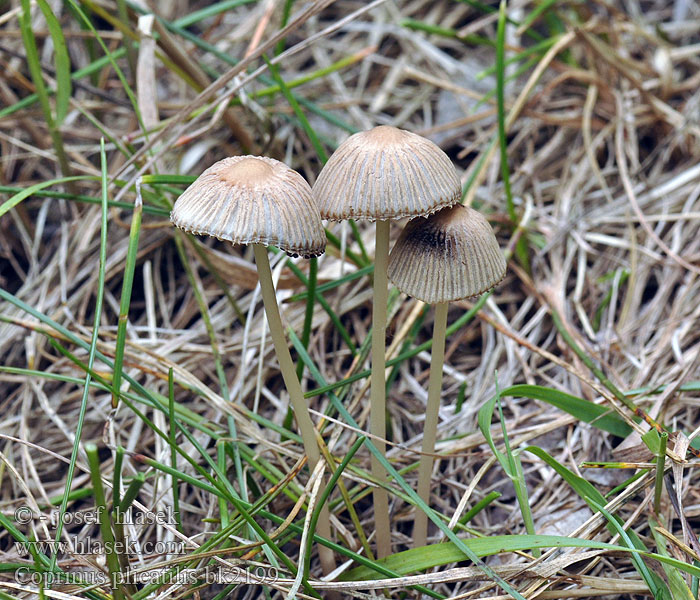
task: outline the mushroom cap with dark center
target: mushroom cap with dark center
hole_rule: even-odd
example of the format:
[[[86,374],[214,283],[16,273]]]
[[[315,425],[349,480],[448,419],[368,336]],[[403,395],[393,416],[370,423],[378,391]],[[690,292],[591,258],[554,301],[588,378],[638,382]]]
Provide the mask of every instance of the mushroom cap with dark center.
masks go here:
[[[426,218],[417,218],[410,221],[401,233],[389,256],[388,277],[400,290],[413,297],[431,304],[458,300],[481,294],[498,284],[505,276],[506,262],[492,229],[485,217],[472,208],[459,204],[440,211]]]
[[[323,218],[335,221],[347,219],[368,220],[387,220],[428,214],[458,202],[461,196],[461,184],[453,164],[444,152],[433,142],[416,134],[389,126],[380,126],[370,130],[354,134],[342,143],[324,166],[313,188],[314,197]]]
[[[176,226],[194,234],[205,234],[237,244],[259,243],[268,246],[276,246],[290,254],[308,257],[321,255],[325,250],[326,238],[318,209],[312,199],[310,186],[303,177],[283,163],[267,157],[237,156],[221,160],[204,171],[177,200],[171,214],[171,220]]]

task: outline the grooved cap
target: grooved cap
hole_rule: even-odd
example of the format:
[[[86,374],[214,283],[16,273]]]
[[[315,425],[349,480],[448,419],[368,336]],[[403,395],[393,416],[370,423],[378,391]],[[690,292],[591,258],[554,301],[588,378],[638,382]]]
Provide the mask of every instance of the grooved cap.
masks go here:
[[[313,188],[314,197],[323,218],[335,221],[347,219],[368,220],[386,220],[412,216],[427,215],[441,208],[457,203],[461,196],[461,184],[454,166],[446,154],[434,143],[416,134],[389,126],[380,126],[370,130],[354,134],[342,143],[324,166]]]
[[[268,246],[276,246],[290,254],[308,257],[321,255],[325,250],[326,238],[319,211],[312,199],[310,186],[303,177],[283,163],[267,157],[238,156],[223,159],[206,169],[176,201],[170,217],[174,225],[190,233],[208,235],[237,244],[259,243]]]
[[[390,254],[388,266],[388,276],[398,289],[415,298],[431,304],[459,300],[486,292],[502,280],[506,272],[506,263],[490,224],[478,211],[458,204],[452,207],[444,209],[426,218],[417,218],[410,221],[401,233]]]

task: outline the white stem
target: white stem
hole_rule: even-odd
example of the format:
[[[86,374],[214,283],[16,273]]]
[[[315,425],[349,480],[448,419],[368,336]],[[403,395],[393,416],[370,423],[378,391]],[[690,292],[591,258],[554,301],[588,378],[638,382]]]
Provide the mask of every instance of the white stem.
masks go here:
[[[305,451],[308,457],[310,469],[312,473],[320,459],[320,453],[316,437],[316,431],[310,416],[300,383],[288,347],[279,311],[266,247],[260,244],[253,244],[256,263],[263,301],[271,335],[282,375],[301,435]],[[335,567],[335,561],[331,550],[323,546],[319,546],[319,553],[324,572],[331,572]],[[325,506],[317,523],[319,535],[331,540],[331,533],[329,515]]]
[[[376,220],[376,243],[375,256],[371,360],[370,431],[374,437],[373,442],[380,452],[385,456],[386,420],[386,412],[385,353],[388,287],[387,270],[389,247],[389,221]],[[377,556],[382,558],[391,554],[391,534],[387,491],[378,487],[373,492]],[[371,473],[379,481],[387,481],[386,471],[377,458],[373,455],[371,461]]]
[[[442,382],[448,302],[436,304],[435,308],[432,349],[425,422],[423,434],[422,451],[419,461],[417,494],[429,505],[431,478],[433,463],[432,454],[435,448]],[[426,546],[427,541],[427,516],[422,510],[416,509],[416,514],[413,533],[414,547]]]

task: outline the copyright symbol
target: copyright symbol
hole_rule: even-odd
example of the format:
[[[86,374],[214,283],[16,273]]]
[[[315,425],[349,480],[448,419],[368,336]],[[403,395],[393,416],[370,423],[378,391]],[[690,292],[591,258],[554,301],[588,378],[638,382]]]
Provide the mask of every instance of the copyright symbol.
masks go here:
[[[14,512],[14,519],[16,523],[23,524],[28,524],[33,520],[34,516],[33,512],[31,508],[27,506],[22,506],[17,508]]]

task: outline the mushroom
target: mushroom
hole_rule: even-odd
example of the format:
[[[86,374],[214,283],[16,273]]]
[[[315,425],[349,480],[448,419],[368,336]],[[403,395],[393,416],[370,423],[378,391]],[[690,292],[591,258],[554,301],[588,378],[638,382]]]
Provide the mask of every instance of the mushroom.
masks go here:
[[[380,126],[371,130],[354,134],[342,143],[324,166],[313,188],[313,193],[323,218],[334,221],[349,219],[376,221],[376,241],[373,300],[370,430],[379,451],[385,454],[386,420],[385,359],[385,341],[387,301],[387,264],[389,249],[389,220],[407,217],[425,216],[459,201],[461,194],[461,184],[453,164],[444,152],[432,142],[416,134],[388,126]],[[379,558],[389,555],[391,549],[388,503],[388,493],[378,486],[373,493],[377,549]],[[372,456],[372,474],[378,481],[386,481],[386,475],[378,459]]]
[[[484,293],[499,283],[506,274],[506,262],[492,229],[487,220],[477,210],[459,204],[436,213],[427,218],[417,218],[410,221],[400,235],[389,257],[388,278],[403,292],[424,302],[436,305],[435,310],[427,406],[418,476],[418,494],[427,504],[429,500],[431,475],[440,401],[448,303]],[[416,547],[425,545],[427,541],[427,515],[418,510],[414,524],[414,543]]]
[[[265,310],[276,354],[312,472],[321,458],[315,431],[291,357],[285,336],[277,302],[266,246],[274,245],[293,256],[313,257],[324,253],[326,238],[319,212],[312,198],[310,186],[298,173],[279,161],[266,157],[238,156],[224,159],[209,167],[177,200],[171,214],[171,221],[178,227],[190,233],[208,235],[237,244],[253,244],[254,252]],[[319,556],[325,573],[332,572],[336,566],[332,550],[319,545]],[[331,539],[331,530],[327,507],[323,507],[318,523],[318,531],[324,538]]]
[[[221,160],[204,171],[177,200],[171,214],[171,221],[178,227],[190,233],[208,235],[237,244],[253,244],[264,306],[276,354],[312,471],[320,457],[315,431],[287,344],[276,298],[266,246],[276,246],[291,255],[300,255],[306,258],[320,255],[325,251],[326,239],[318,210],[312,199],[309,185],[298,173],[279,161],[267,157],[237,156]]]

